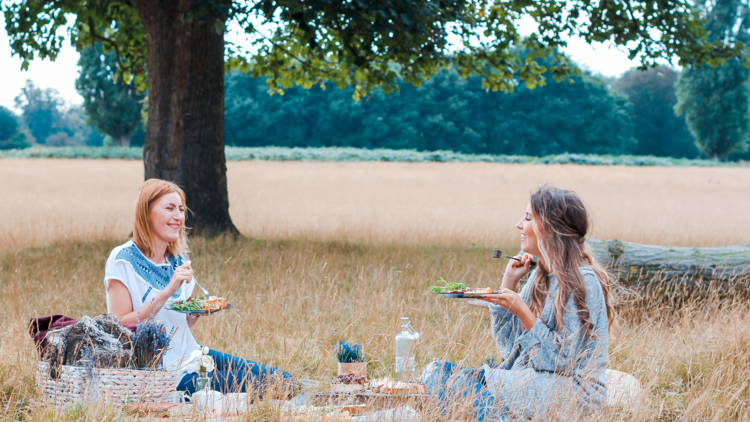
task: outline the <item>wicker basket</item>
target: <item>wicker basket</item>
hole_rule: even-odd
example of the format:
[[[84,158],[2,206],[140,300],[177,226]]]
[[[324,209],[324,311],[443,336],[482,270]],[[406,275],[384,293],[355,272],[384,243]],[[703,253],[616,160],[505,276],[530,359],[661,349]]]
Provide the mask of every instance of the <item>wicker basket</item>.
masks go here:
[[[173,400],[176,394],[177,372],[159,371],[146,371],[126,369],[112,369],[108,368],[96,369],[90,372],[85,367],[61,366],[61,374],[59,379],[53,379],[49,377],[49,364],[45,362],[37,362],[37,385],[40,395],[48,402],[53,403],[57,406],[66,406],[75,402],[84,400],[97,401],[101,400],[106,403],[116,405],[136,403],[153,403],[169,401]]]
[[[89,393],[89,377],[86,368],[63,365],[60,370],[60,378],[54,379],[49,376],[49,364],[45,362],[37,362],[36,383],[39,394],[42,397],[48,402],[57,406],[65,406],[84,399],[88,397]]]
[[[172,401],[176,392],[177,380],[177,372],[171,371],[152,371],[125,369],[115,369],[106,368],[94,370],[92,380],[92,399],[97,400],[102,400],[107,403],[112,404],[155,403]]]

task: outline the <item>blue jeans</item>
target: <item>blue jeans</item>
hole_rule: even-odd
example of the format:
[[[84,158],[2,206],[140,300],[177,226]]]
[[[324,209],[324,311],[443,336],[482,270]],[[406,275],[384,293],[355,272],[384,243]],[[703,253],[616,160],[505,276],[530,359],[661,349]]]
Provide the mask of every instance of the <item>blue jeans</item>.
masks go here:
[[[250,390],[256,392],[262,397],[264,389],[271,382],[284,382],[279,387],[291,389],[294,385],[294,379],[292,375],[284,371],[248,360],[243,359],[210,349],[209,354],[215,361],[215,370],[209,374],[211,378],[211,388],[224,394],[232,392],[246,392]],[[186,374],[180,381],[177,388],[178,391],[184,391],[192,394],[196,391],[199,373]]]
[[[486,387],[483,369],[463,368],[450,362],[437,361],[432,363],[435,367],[422,373],[429,394],[433,397],[446,415],[463,419],[468,415],[451,415],[451,413],[458,412],[464,413],[467,409],[450,408],[457,405],[470,403],[469,415],[471,420],[482,421],[505,420],[505,416],[494,406],[495,398]]]

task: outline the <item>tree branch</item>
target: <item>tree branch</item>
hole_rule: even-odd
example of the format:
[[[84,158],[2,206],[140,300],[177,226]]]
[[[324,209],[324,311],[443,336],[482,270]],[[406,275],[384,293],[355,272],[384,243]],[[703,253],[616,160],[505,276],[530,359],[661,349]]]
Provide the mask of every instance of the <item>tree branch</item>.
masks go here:
[[[137,56],[136,61],[129,66],[127,66],[122,62],[118,44],[114,41],[104,36],[97,34],[94,25],[93,19],[90,15],[88,19],[88,24],[89,28],[92,38],[92,45],[97,40],[107,43],[112,46],[115,52],[116,60],[118,64],[121,68],[126,70],[132,72],[136,69],[135,64],[139,59],[140,61],[141,56]]]
[[[272,39],[265,36],[262,32],[255,29],[251,23],[250,27],[253,28],[253,31],[258,34],[264,39],[270,43],[275,47],[283,51],[284,53],[298,61],[308,68],[313,69],[325,74],[330,74],[329,71],[312,65],[309,61],[302,59],[297,56],[293,54],[284,47],[278,44]]]

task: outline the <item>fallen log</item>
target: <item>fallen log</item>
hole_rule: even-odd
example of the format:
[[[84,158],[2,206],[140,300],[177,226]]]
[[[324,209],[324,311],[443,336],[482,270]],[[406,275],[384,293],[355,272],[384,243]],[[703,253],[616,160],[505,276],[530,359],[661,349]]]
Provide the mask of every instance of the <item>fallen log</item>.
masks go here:
[[[623,242],[619,240],[603,240],[591,239],[587,241],[599,260],[608,266],[621,282],[629,285],[647,283],[657,278],[661,280],[672,280],[678,278],[682,281],[691,284],[701,280],[706,281],[712,280],[727,281],[750,278],[750,245],[735,245],[723,247],[670,247]]]

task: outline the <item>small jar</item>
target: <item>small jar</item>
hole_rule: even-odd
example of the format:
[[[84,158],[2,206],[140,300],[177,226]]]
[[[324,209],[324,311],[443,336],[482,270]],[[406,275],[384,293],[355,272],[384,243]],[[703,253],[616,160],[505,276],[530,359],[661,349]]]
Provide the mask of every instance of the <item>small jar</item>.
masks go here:
[[[367,362],[356,362],[346,363],[338,362],[338,374],[336,375],[353,374],[360,375],[366,378],[367,376]]]

